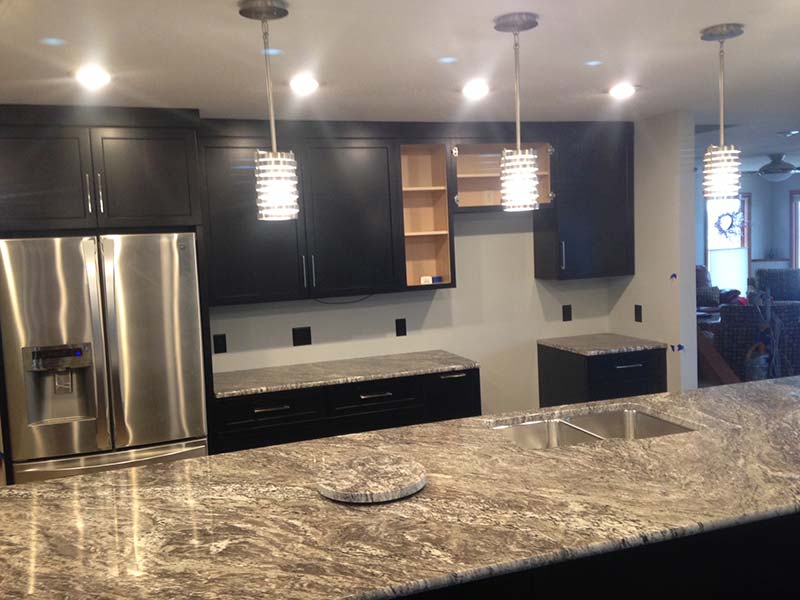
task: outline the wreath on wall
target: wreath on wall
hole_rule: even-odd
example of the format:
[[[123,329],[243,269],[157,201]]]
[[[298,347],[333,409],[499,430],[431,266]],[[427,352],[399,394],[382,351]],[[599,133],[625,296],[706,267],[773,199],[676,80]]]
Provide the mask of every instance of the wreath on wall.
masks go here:
[[[742,236],[744,229],[744,215],[742,211],[731,211],[719,215],[715,223],[715,227],[719,234],[723,236],[727,239],[738,238]]]

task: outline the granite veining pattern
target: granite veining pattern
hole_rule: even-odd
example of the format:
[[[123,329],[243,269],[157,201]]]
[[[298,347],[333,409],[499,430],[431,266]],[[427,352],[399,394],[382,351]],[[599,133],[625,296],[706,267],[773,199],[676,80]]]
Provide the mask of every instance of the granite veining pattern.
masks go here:
[[[530,415],[480,417],[350,435],[13,487],[0,491],[0,598],[28,598],[240,600],[342,598],[394,598],[412,592],[772,516],[800,510],[800,377],[625,400],[654,414],[690,424],[697,431],[635,441],[613,440],[548,450],[523,449],[488,427],[499,419],[527,419]],[[428,483],[424,489],[404,501],[372,505],[339,504],[321,497],[315,486],[316,476],[325,465],[377,452],[401,455],[425,465]],[[547,414],[589,410],[586,405],[540,411]],[[617,406],[615,399],[592,407]]]
[[[324,497],[340,502],[366,504],[386,502],[405,498],[414,494],[423,489],[426,483],[426,475],[424,467],[418,463],[397,455],[373,454],[359,456],[337,463],[325,465],[317,480],[317,488]]]
[[[659,342],[609,333],[541,339],[537,343],[549,347],[585,356],[593,356],[650,350],[667,348],[666,344]]]
[[[224,398],[280,391],[349,383],[477,368],[478,362],[441,350],[428,351],[309,363],[218,373],[214,374],[215,398]]]

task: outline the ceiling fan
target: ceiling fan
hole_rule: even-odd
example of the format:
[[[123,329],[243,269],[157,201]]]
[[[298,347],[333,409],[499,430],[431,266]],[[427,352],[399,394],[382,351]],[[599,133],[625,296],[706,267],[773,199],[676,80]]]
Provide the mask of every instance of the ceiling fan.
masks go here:
[[[783,181],[795,174],[800,173],[800,168],[784,160],[785,154],[780,153],[768,154],[770,162],[764,165],[756,171],[742,171],[743,174],[757,174],[766,180],[774,183]]]

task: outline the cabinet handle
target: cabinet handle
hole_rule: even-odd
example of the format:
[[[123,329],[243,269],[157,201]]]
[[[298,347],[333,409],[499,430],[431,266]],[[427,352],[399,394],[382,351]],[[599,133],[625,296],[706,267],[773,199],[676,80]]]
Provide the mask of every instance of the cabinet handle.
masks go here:
[[[97,172],[98,193],[99,207],[100,213],[104,213],[104,200],[103,196],[102,177],[100,172]]]
[[[642,363],[632,363],[634,364],[619,365],[615,366],[615,369],[623,369],[640,368],[644,366]]]
[[[307,279],[307,278],[306,256],[302,255],[302,259],[303,279],[303,284],[304,288],[308,288]]]
[[[394,393],[390,392],[385,392],[381,393],[367,394],[362,394],[359,396],[361,400],[366,400],[371,399],[392,397]]]
[[[289,405],[282,405],[280,406],[264,408],[257,408],[253,410],[253,414],[258,414],[278,412],[288,410],[292,407]]]
[[[93,212],[92,200],[91,193],[91,184],[90,177],[89,173],[85,173],[86,190],[88,211],[91,215]]]
[[[561,248],[561,270],[565,270],[566,268],[566,248],[565,243],[566,242],[562,241],[560,242]]]
[[[440,375],[440,379],[444,380],[449,379],[456,379],[463,378],[467,376],[467,374],[462,372],[462,373],[451,374],[447,375]]]
[[[315,287],[317,286],[316,279],[315,254],[312,254],[311,257],[312,282],[312,286]]]

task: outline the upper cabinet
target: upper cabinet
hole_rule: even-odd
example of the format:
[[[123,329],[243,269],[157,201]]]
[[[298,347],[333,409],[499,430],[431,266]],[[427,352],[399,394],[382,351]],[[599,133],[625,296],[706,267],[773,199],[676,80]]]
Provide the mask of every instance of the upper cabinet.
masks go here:
[[[96,225],[95,206],[89,131],[83,128],[39,127],[0,127],[0,228],[5,231],[71,228],[85,228]]]
[[[266,302],[307,297],[310,278],[305,251],[304,218],[282,221],[263,221],[257,219],[256,194],[254,176],[254,159],[256,151],[267,147],[267,140],[259,138],[214,138],[202,140],[207,196],[208,262],[210,285],[210,301],[213,305]],[[304,212],[301,193],[301,218]],[[282,150],[292,149],[281,146]]]
[[[459,212],[481,212],[502,210],[501,201],[501,160],[503,148],[515,148],[514,143],[467,143],[455,143],[452,152],[455,159],[457,187],[457,193],[453,198]],[[539,202],[542,206],[551,202],[550,158],[552,153],[552,148],[547,142],[521,144],[524,149],[535,149],[537,156],[539,187]]]
[[[402,195],[404,232],[405,266],[405,283],[408,288],[437,287],[453,287],[455,283],[453,252],[452,219],[449,208],[447,146],[441,144],[405,144],[401,146]]]
[[[314,296],[344,296],[396,290],[401,288],[403,271],[402,254],[402,212],[399,201],[397,145],[371,140],[341,140],[309,144],[303,156],[304,190],[311,290]]]
[[[26,127],[0,127],[0,228],[7,231],[39,231],[104,227],[186,225],[200,223],[199,170],[194,130],[181,130],[128,128]]]
[[[100,223],[105,226],[192,225],[200,222],[199,167],[196,139],[194,130],[152,128],[101,128],[91,130],[92,153]]]
[[[634,247],[633,144],[633,123],[576,123],[563,125],[554,157],[552,181],[556,192],[552,203],[534,212],[534,262],[536,278],[562,280],[631,275],[635,272]]]

